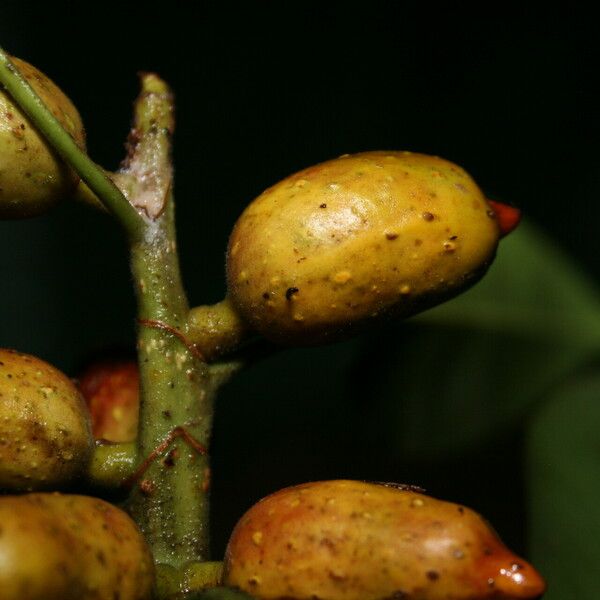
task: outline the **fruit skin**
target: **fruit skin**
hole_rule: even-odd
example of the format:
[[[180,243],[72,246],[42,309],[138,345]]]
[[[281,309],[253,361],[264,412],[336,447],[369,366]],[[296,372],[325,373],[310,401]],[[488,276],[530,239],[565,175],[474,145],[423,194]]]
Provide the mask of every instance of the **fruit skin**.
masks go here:
[[[2,600],[128,600],[146,600],[151,597],[154,578],[153,562],[148,548],[136,525],[125,512],[102,500],[85,496],[35,493],[18,496],[0,497],[0,558],[0,587]]]
[[[493,259],[500,234],[499,227],[482,192],[463,169],[441,158],[408,152],[366,152],[327,161],[294,174],[265,191],[248,206],[238,220],[231,234],[227,256],[228,294],[235,307],[254,329],[275,342],[286,344],[313,344],[334,340],[370,320],[384,315],[406,317],[455,295],[480,278]]]
[[[233,532],[226,551],[223,584],[237,587],[260,599],[333,600],[376,600],[396,598],[406,600],[468,600],[537,598],[544,590],[544,582],[533,568],[506,548],[486,522],[475,512],[459,505],[438,500],[393,484],[376,484],[357,481],[339,480],[310,483],[281,490],[257,503],[240,519]]]
[[[49,147],[47,143],[24,114],[14,103],[8,94],[0,89],[0,219],[9,219],[35,216],[48,210],[61,200],[70,196],[78,182],[78,178]],[[44,103],[74,139],[81,148],[85,149],[85,134],[82,122],[77,110],[70,100],[48,77],[31,65],[13,56],[12,61]]]
[[[61,372],[41,359],[12,350],[0,349],[0,489],[17,491],[43,489],[70,482],[83,472],[90,455],[93,442],[88,410],[81,395],[71,380]]]
[[[139,410],[139,371],[136,361],[132,360],[107,359],[94,363],[87,367],[79,378],[77,384],[90,410],[93,436],[98,440],[102,439],[112,442],[130,442],[135,440],[137,433]]]

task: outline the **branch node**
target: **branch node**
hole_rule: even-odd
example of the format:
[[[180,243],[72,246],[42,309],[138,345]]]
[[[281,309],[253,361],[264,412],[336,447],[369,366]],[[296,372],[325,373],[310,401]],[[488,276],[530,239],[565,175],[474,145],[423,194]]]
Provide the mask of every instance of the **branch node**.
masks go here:
[[[122,483],[122,487],[130,489],[136,482],[140,480],[152,464],[169,449],[173,442],[178,438],[183,438],[186,443],[197,453],[202,456],[207,455],[208,451],[206,447],[197,440],[182,426],[178,426],[173,429],[161,443],[156,446],[133,473]],[[146,494],[154,490],[148,490],[147,478],[140,481],[140,489]]]

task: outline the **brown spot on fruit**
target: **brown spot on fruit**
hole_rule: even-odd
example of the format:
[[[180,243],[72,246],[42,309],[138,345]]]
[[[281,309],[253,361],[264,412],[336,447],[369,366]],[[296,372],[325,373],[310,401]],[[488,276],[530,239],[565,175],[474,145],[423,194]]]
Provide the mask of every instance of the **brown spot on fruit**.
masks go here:
[[[456,244],[450,241],[448,241],[443,243],[444,251],[445,253],[450,254],[454,253],[456,249]]]
[[[286,299],[286,300],[291,301],[294,295],[298,293],[299,292],[299,288],[295,287],[289,287],[286,291],[285,295]]]

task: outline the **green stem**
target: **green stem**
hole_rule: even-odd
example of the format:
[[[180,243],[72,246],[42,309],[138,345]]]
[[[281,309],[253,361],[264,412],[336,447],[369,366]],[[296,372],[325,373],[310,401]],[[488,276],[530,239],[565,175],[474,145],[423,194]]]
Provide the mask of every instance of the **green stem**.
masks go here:
[[[210,484],[210,467],[207,453],[212,425],[213,397],[223,377],[221,372],[213,373],[187,337],[189,309],[181,278],[176,242],[170,158],[170,136],[173,129],[172,98],[168,87],[155,75],[147,74],[142,77],[142,89],[135,106],[134,126],[125,174],[133,177],[136,182],[131,188],[130,201],[149,215],[143,235],[131,243],[131,264],[138,305],[138,357],[140,369],[141,397],[137,449],[137,471],[130,481],[132,485],[129,501],[129,509],[144,533],[152,549],[156,563],[179,569],[190,562],[207,560],[209,552],[208,495]]]
[[[131,239],[135,239],[143,232],[144,220],[100,167],[94,163],[78,145],[47,108],[10,60],[9,56],[0,48],[0,82],[10,94],[36,127],[45,137],[50,144],[77,173],[122,225]]]
[[[140,323],[138,345],[141,385],[140,425],[138,437],[138,462],[147,468],[141,472],[131,492],[130,509],[152,548],[156,562],[179,567],[190,561],[208,559],[208,493],[210,476],[208,456],[201,453],[200,448],[208,448],[212,421],[212,399],[214,392],[208,368],[180,338],[185,332],[188,308],[180,278],[178,260],[174,247],[173,201],[169,201],[166,211],[149,227],[143,240],[131,245],[132,267],[138,301]],[[185,432],[185,436],[173,437],[173,431]],[[155,456],[157,447],[161,451]]]

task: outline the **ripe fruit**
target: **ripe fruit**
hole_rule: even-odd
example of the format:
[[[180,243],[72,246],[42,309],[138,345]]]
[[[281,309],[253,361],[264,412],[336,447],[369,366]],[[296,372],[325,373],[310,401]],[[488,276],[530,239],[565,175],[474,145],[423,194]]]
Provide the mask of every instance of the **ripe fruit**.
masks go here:
[[[544,590],[543,580],[533,568],[506,548],[486,522],[472,510],[455,504],[438,500],[396,485],[339,480],[310,483],[284,489],[262,500],[251,508],[236,525],[227,547],[224,570],[224,583],[241,589],[260,599],[380,600],[384,599],[439,600],[512,600],[538,597]]]
[[[138,600],[146,600],[151,597],[154,578],[153,562],[149,549],[135,524],[125,512],[100,499],[83,496],[39,493],[0,498],[0,587],[2,600]]]
[[[8,94],[0,88],[0,219],[18,218],[34,216],[44,212],[72,193],[79,179],[49,147],[21,110],[16,106]],[[47,77],[33,66],[17,58],[12,58],[13,62],[43,102],[75,140],[81,148],[85,148],[85,134],[81,119],[75,107],[66,95]]]
[[[0,349],[0,489],[11,490],[33,490],[51,487],[71,481],[81,473],[87,463],[93,444],[88,412],[82,397],[70,379],[54,367],[36,357],[10,350]]]
[[[102,439],[113,442],[129,442],[135,440],[137,433],[139,406],[139,371],[135,360],[117,359],[99,361],[89,366],[78,379],[78,386],[85,399],[90,411],[94,439]]]
[[[265,191],[248,206],[236,223],[229,242],[227,261],[228,294],[234,306],[253,328],[271,340],[287,344],[313,344],[335,339],[373,319],[385,316],[406,317],[454,296],[480,278],[492,261],[501,232],[493,212],[479,188],[463,169],[441,158],[406,152],[367,152],[342,157],[313,166],[287,178]]]

